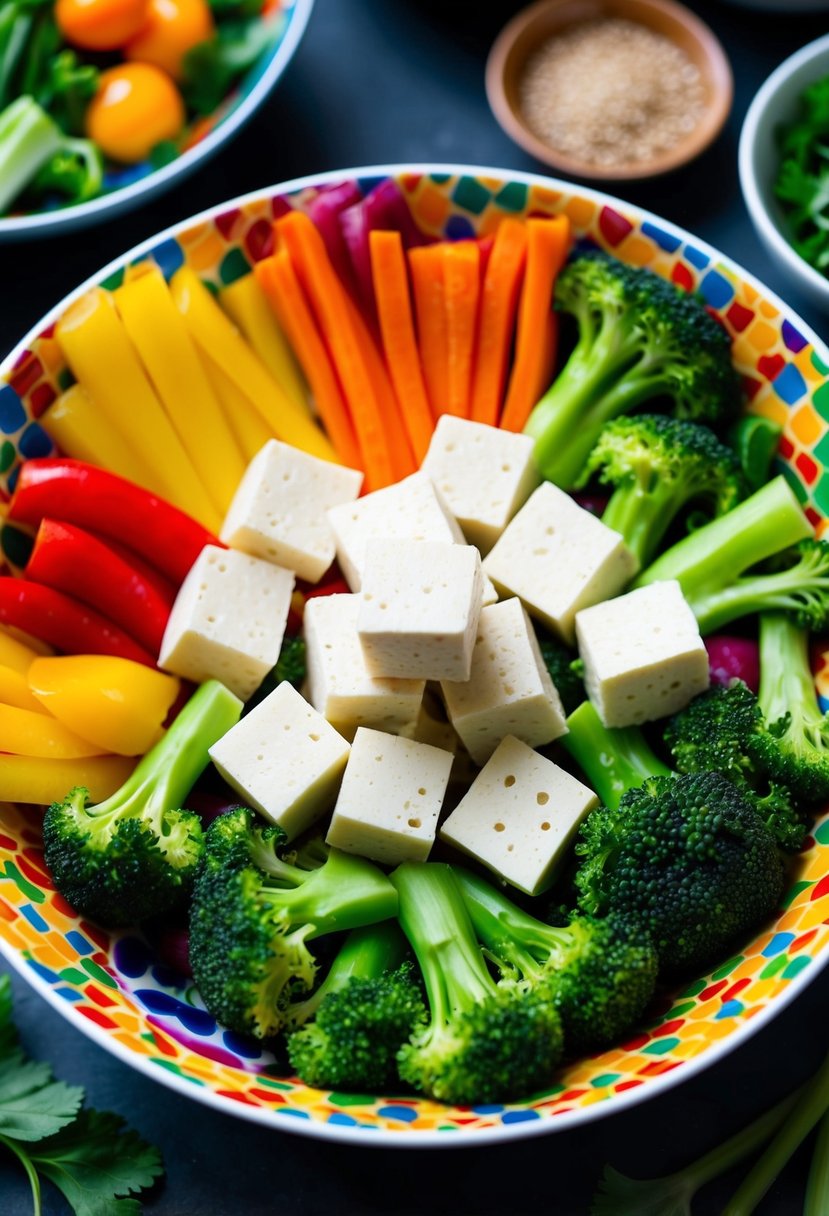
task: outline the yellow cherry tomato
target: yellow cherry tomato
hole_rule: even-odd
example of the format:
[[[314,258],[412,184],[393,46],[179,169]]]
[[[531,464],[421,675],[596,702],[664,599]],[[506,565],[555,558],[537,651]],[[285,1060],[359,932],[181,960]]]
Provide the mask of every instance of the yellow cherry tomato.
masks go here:
[[[148,0],[57,0],[55,7],[55,18],[59,28],[69,43],[88,50],[106,51],[118,49],[136,35],[146,21]]]
[[[98,91],[86,111],[86,133],[111,159],[124,163],[137,163],[145,159],[155,145],[164,140],[172,140],[181,132],[185,119],[184,103],[176,86],[167,74],[153,65],[144,63],[125,63],[101,73]]]
[[[146,20],[139,33],[123,48],[127,60],[150,63],[162,69],[179,81],[183,76],[182,65],[185,54],[193,47],[209,39],[214,31],[212,16],[206,0],[149,0]]]

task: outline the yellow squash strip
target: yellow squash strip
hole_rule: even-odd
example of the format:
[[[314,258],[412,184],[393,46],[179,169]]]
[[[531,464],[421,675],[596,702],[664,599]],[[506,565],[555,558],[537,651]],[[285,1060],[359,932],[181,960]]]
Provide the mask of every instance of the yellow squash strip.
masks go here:
[[[225,373],[205,352],[201,352],[206,373],[221,404],[226,418],[234,434],[237,444],[243,453],[246,461],[250,462],[267,441],[275,437],[267,423],[237,386]]]
[[[71,789],[81,786],[89,790],[90,802],[97,803],[114,794],[129,777],[136,763],[135,759],[116,756],[100,756],[87,759],[46,759],[14,755],[0,755],[0,801],[46,805],[64,799]]]
[[[221,307],[235,323],[273,377],[299,407],[308,412],[309,394],[290,345],[282,331],[254,274],[249,273],[220,291],[218,296]]]
[[[100,411],[118,427],[141,461],[151,469],[154,481],[153,490],[213,530],[219,527],[221,520],[160,403],[118,316],[113,297],[101,288],[93,288],[70,307],[56,326],[55,336],[75,377],[85,388]]]
[[[152,488],[153,475],[139,459],[113,421],[100,411],[82,386],[76,382],[63,392],[39,419],[41,425],[65,455],[109,470],[146,488]]]
[[[103,749],[99,745],[89,743],[56,719],[41,712],[35,712],[0,703],[0,742],[4,751],[19,755],[57,759],[72,759],[100,755]]]
[[[0,703],[37,713],[48,714],[48,712],[32,693],[26,675],[11,667],[0,664]]]
[[[184,320],[174,304],[163,276],[155,263],[144,263],[115,293],[115,302],[128,336],[136,348],[166,412],[217,512],[224,516],[245,470],[244,461],[200,361],[197,351]]]
[[[0,665],[10,668],[24,676],[26,675],[32,662],[38,657],[38,652],[5,630],[0,630]]]
[[[186,265],[174,274],[170,285],[175,302],[188,324],[191,334],[203,353],[207,353],[251,402],[272,429],[276,437],[322,459],[337,462],[334,449],[323,433],[304,410],[299,408],[274,379],[194,272]]]

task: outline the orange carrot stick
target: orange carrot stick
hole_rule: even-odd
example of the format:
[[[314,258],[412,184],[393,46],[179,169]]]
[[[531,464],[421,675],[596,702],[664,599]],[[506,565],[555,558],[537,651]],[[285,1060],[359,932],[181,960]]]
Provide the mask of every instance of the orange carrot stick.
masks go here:
[[[276,241],[286,249],[302,286],[307,296],[337,373],[360,447],[367,489],[376,489],[392,483],[395,479],[391,454],[387,446],[382,414],[383,407],[363,356],[348,305],[348,296],[331,262],[320,234],[308,216],[296,209],[275,222]]]
[[[394,479],[399,480],[415,472],[418,466],[404,424],[401,410],[380,351],[362,313],[350,296],[346,301],[360,350],[380,405],[380,415],[385,432],[387,449],[390,457]]]
[[[474,240],[442,243],[445,292],[448,380],[446,412],[462,418],[469,418],[473,363],[481,283],[480,272],[480,250]]]
[[[566,215],[548,219],[532,218],[526,222],[527,247],[526,268],[519,306],[515,356],[500,424],[502,428],[513,431],[522,431],[532,409],[547,386],[549,373],[544,370],[550,357],[547,318],[550,313],[555,280],[567,254],[570,241],[570,224]]]
[[[504,220],[498,228],[485,275],[481,301],[472,389],[471,419],[497,426],[500,412],[517,305],[526,256],[526,232],[523,222],[511,217]]]
[[[375,230],[370,233],[370,252],[373,281],[381,334],[387,368],[400,405],[402,417],[415,458],[419,464],[426,454],[434,427],[417,346],[405,254],[401,235],[398,231]]]
[[[294,351],[310,384],[318,412],[328,435],[343,463],[353,468],[363,469],[359,447],[349,413],[333,368],[287,251],[283,249],[255,264],[255,275]]]
[[[448,347],[446,327],[445,290],[442,248],[440,244],[411,248],[408,255],[414,297],[419,346],[425,382],[432,414],[435,419],[445,412],[448,394]]]

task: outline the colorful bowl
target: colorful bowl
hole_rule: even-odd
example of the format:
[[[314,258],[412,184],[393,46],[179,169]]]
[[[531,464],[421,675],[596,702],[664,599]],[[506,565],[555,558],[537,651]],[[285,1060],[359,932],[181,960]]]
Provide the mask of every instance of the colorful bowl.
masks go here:
[[[180,181],[214,153],[240,129],[262,103],[281,76],[296,51],[312,10],[313,0],[277,0],[262,19],[280,24],[272,44],[212,114],[191,124],[184,151],[167,165],[154,169],[149,161],[107,170],[104,181],[106,193],[85,203],[45,210],[0,216],[0,242],[22,240],[38,236],[63,234],[130,209]]]
[[[109,933],[79,918],[52,887],[40,851],[39,815],[33,809],[0,807],[0,950],[28,981],[79,1030],[141,1072],[210,1106],[280,1130],[360,1144],[412,1147],[485,1143],[561,1130],[631,1107],[715,1063],[797,997],[829,959],[829,816],[819,821],[801,857],[778,919],[708,975],[683,985],[619,1046],[565,1068],[548,1090],[523,1103],[457,1108],[398,1094],[381,1098],[314,1090],[277,1073],[262,1048],[217,1026],[190,985],[157,958],[139,933]],[[778,419],[785,427],[781,464],[819,533],[829,516],[829,351],[785,305],[728,258],[674,226],[608,196],[540,176],[454,166],[386,166],[305,178],[242,198],[169,229],[111,264],[51,311],[0,368],[0,486],[11,488],[20,455],[46,454],[50,445],[36,418],[69,378],[52,335],[55,322],[78,295],[93,283],[114,287],[132,262],[153,257],[167,276],[186,262],[207,282],[226,285],[269,250],[271,220],[291,207],[305,207],[321,185],[352,178],[366,191],[388,175],[397,179],[417,223],[428,233],[456,238],[491,232],[505,215],[568,213],[579,239],[595,242],[631,264],[647,266],[682,286],[698,290],[732,336],[751,411]],[[829,651],[819,658],[818,689],[829,709]]]

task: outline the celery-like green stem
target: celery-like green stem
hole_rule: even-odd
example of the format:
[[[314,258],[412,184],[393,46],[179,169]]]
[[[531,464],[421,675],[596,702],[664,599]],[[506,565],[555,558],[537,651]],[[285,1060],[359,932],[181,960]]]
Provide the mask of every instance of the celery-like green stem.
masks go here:
[[[813,1150],[811,1163],[804,1200],[803,1216],[825,1216],[829,1209],[829,1115],[825,1114],[821,1120]]]
[[[44,110],[29,96],[20,96],[0,114],[0,213],[4,212],[41,169],[61,148],[64,138],[58,127]]]
[[[287,1022],[294,1029],[315,1016],[322,1002],[330,995],[343,989],[351,979],[376,979],[397,969],[402,963],[406,954],[406,942],[395,919],[353,929],[346,937],[321,984],[307,1000],[289,1006]]]
[[[42,1208],[40,1178],[30,1158],[22,1146],[16,1143],[13,1139],[0,1135],[0,1144],[4,1145],[19,1160],[26,1172],[30,1185],[33,1203],[33,1211],[32,1216],[41,1216]]]
[[[603,725],[594,706],[588,701],[582,704],[567,718],[568,732],[559,741],[582,769],[589,783],[605,806],[615,810],[626,790],[640,785],[649,776],[669,776],[673,773],[652,751],[639,727],[608,728]]]
[[[824,718],[817,701],[817,695],[809,661],[807,633],[784,613],[760,613],[758,638],[759,643],[760,681],[758,700],[767,722],[773,724],[787,714],[792,714],[800,721],[813,721],[816,727],[822,727]]]
[[[551,926],[530,915],[511,901],[503,892],[473,873],[454,865],[454,872],[477,937],[498,959],[504,959],[519,970],[523,976],[541,976],[552,959],[571,945],[573,936],[571,930]]]
[[[387,920],[397,915],[397,892],[385,874],[374,864],[361,857],[332,848],[325,864],[317,869],[301,872],[301,882],[292,888],[280,885],[270,888],[266,880],[259,894],[261,901],[276,908],[288,925],[309,927],[304,939],[310,940],[327,934]]]

